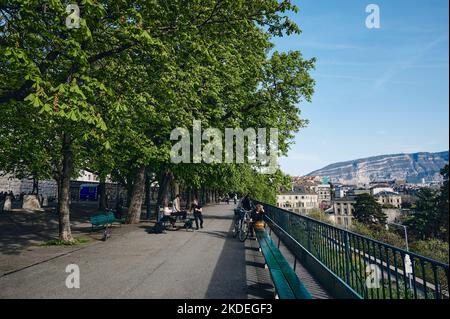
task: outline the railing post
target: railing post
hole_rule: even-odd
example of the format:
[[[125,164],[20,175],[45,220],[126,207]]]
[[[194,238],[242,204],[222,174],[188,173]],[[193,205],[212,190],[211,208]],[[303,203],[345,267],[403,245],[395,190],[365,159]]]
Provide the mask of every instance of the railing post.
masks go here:
[[[311,252],[311,229],[310,220],[308,219],[306,219],[307,236],[307,246],[308,252]]]
[[[349,264],[350,258],[349,237],[348,232],[347,230],[346,230],[344,230],[344,234],[345,238],[344,237],[345,249],[345,266],[346,280],[347,284],[350,284],[350,262]]]

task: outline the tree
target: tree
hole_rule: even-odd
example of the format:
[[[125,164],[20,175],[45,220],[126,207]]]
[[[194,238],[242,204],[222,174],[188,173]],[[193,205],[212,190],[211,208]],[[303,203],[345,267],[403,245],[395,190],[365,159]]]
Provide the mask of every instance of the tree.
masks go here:
[[[298,102],[311,98],[314,84],[308,73],[314,66],[314,60],[304,60],[299,52],[275,53],[269,58],[265,57],[272,47],[271,37],[299,32],[298,27],[290,21],[285,12],[298,10],[290,1],[207,0],[200,2],[180,0],[170,1],[82,1],[80,29],[68,29],[65,24],[65,2],[57,0],[46,3],[31,1],[10,1],[0,5],[1,20],[0,25],[0,105],[5,111],[17,107],[9,121],[13,123],[21,117],[20,111],[30,111],[30,118],[43,120],[38,135],[28,131],[28,140],[35,136],[43,143],[50,142],[49,150],[43,156],[50,161],[53,175],[58,184],[58,211],[60,218],[60,240],[73,240],[70,228],[69,181],[81,169],[96,171],[103,180],[109,173],[127,187],[129,199],[128,223],[138,222],[142,203],[146,175],[150,172],[162,174],[164,170],[169,169],[170,131],[181,123],[189,126],[193,119],[201,120],[205,127],[274,127],[280,129],[280,152],[286,153],[294,132],[307,123],[299,118]],[[9,140],[5,145],[12,148],[7,153],[11,163],[16,165],[27,156],[27,151],[15,153]],[[215,174],[208,171],[204,175],[193,170],[203,182]],[[255,167],[246,166],[247,172],[255,172]],[[254,183],[269,181],[265,176]],[[235,176],[240,172],[233,166]]]
[[[448,164],[441,170],[441,174],[443,177],[443,184],[440,190],[439,200],[440,219],[441,231],[440,235],[441,239],[448,242],[449,238],[449,166]]]
[[[443,177],[443,184],[440,190],[436,191],[428,188],[424,188],[418,191],[415,210],[413,215],[406,220],[405,224],[408,225],[416,238],[425,240],[430,239],[440,239],[448,242],[449,230],[448,231],[449,220],[449,207],[448,164],[441,170],[441,174]]]
[[[426,239],[439,237],[441,218],[438,206],[439,200],[439,194],[434,190],[427,188],[422,188],[417,193],[416,207],[412,216],[404,222],[407,225],[415,237],[419,239]]]
[[[378,203],[374,197],[368,194],[361,194],[356,197],[356,202],[354,205],[354,211],[353,215],[356,220],[361,223],[370,226],[381,226],[385,224],[387,218],[382,210],[382,206]]]

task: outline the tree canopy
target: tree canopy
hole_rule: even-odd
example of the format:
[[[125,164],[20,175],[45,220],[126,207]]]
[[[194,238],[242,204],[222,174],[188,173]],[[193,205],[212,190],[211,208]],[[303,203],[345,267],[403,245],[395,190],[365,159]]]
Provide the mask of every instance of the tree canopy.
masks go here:
[[[356,220],[361,223],[366,225],[373,226],[380,226],[385,224],[387,217],[382,211],[382,207],[376,200],[372,195],[363,193],[356,197],[356,202],[354,205],[354,211],[353,215]]]
[[[297,7],[287,0],[246,1],[242,0],[106,1],[80,0],[80,28],[68,28],[65,22],[68,15],[65,1],[20,0],[0,2],[0,103],[4,116],[0,124],[0,141],[2,145],[0,163],[2,172],[46,178],[52,176],[58,183],[58,210],[60,218],[60,240],[72,240],[70,228],[69,182],[82,168],[96,173],[102,178],[109,176],[127,188],[130,198],[128,222],[138,222],[146,176],[155,175],[161,185],[168,179],[184,183],[190,187],[206,187],[211,189],[237,191],[273,201],[276,187],[286,180],[280,171],[267,175],[258,173],[258,165],[249,163],[237,164],[199,164],[175,165],[170,162],[170,132],[177,127],[192,128],[193,120],[199,120],[204,128],[276,128],[279,132],[279,155],[286,154],[295,132],[308,123],[300,117],[299,103],[310,100],[314,90],[314,81],[309,75],[314,66],[315,59],[305,59],[300,52],[278,52],[274,50],[272,38],[301,32],[288,17],[288,11],[297,11]]]

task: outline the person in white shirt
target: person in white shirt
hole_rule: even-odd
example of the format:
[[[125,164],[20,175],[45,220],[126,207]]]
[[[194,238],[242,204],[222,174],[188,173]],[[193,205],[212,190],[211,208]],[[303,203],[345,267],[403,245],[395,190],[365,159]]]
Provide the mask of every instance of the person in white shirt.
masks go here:
[[[179,194],[178,193],[173,201],[175,210],[175,211],[180,212],[181,210],[181,198]]]
[[[173,227],[175,226],[176,218],[172,216],[173,210],[172,204],[170,202],[168,206],[164,206],[163,211],[163,216],[162,221],[169,221]]]
[[[172,214],[172,216],[181,216],[183,220],[187,218],[187,211],[181,209],[181,198],[179,194],[177,194],[173,202],[174,204],[174,210]]]

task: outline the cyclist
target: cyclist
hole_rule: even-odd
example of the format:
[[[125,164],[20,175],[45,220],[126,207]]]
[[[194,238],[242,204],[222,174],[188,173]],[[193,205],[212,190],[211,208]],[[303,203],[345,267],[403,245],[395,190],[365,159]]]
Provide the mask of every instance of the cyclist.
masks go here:
[[[248,194],[244,197],[243,197],[239,203],[238,208],[242,208],[246,210],[247,211],[249,211],[255,208],[254,204],[253,203],[250,199],[250,195]]]

